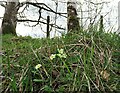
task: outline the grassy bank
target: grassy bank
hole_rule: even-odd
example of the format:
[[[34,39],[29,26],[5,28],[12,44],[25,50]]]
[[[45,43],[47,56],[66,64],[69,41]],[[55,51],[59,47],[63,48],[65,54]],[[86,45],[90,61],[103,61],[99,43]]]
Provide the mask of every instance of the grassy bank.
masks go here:
[[[114,33],[106,33],[98,31],[95,29],[91,30],[93,31],[86,31],[80,30],[78,34],[73,34],[63,35],[63,36],[59,38],[45,39],[33,39],[29,37],[17,37],[10,35],[6,35],[2,36],[2,83],[1,81],[2,87],[2,92],[7,93],[9,92],[7,91],[21,91],[21,93],[25,93],[23,92],[28,91],[30,92],[35,91],[38,93],[49,93],[53,92],[58,93],[77,92],[80,93],[93,92],[100,93],[119,92],[120,90],[120,70],[119,72],[120,66],[120,36]]]

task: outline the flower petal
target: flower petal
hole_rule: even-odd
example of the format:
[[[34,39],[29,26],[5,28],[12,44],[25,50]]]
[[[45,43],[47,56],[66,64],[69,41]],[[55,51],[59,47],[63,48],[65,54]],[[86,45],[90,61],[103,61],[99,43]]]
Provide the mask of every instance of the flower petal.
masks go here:
[[[35,66],[35,69],[38,69],[43,65],[39,64]]]

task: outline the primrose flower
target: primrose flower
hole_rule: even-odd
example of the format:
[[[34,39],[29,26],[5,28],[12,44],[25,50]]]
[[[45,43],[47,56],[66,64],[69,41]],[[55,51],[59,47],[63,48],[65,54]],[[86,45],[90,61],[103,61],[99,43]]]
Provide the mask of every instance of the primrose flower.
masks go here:
[[[58,52],[59,54],[63,54],[64,50],[65,49],[58,49]]]
[[[52,60],[56,57],[56,54],[52,54],[50,57],[51,61]]]
[[[62,58],[66,58],[68,56],[66,54],[62,54]]]
[[[62,54],[57,54],[58,57],[62,58]]]
[[[39,64],[35,66],[35,69],[38,69],[43,65]]]
[[[52,60],[55,58],[56,58],[56,56],[60,58],[66,58],[67,56],[64,52],[64,50],[62,49],[57,49],[58,53],[56,54],[52,54],[50,57],[51,61]]]
[[[57,54],[58,57],[62,58],[66,58],[68,56],[65,54]]]

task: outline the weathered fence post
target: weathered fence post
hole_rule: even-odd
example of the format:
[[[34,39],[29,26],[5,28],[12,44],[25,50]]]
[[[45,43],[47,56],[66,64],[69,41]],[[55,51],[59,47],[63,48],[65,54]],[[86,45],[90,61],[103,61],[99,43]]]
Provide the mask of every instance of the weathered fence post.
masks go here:
[[[47,38],[51,37],[50,36],[49,26],[50,20],[50,16],[47,16]]]
[[[68,32],[72,32],[74,30],[79,30],[80,26],[79,25],[79,21],[77,16],[76,5],[76,0],[68,0],[67,5],[67,13],[68,17],[67,22]]]
[[[100,24],[99,31],[103,32],[104,27],[103,26],[103,15],[101,15],[100,18]]]

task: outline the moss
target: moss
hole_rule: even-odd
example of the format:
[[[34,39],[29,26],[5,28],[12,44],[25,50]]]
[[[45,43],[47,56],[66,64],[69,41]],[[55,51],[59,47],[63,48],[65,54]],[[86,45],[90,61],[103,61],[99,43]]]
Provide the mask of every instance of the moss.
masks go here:
[[[2,33],[5,34],[11,34],[16,35],[16,31],[14,26],[11,24],[7,24],[9,25],[4,25],[2,28]]]
[[[70,16],[68,19],[68,26],[69,32],[73,31],[72,32],[76,30],[79,30],[80,28],[79,22],[77,17],[75,16]]]

